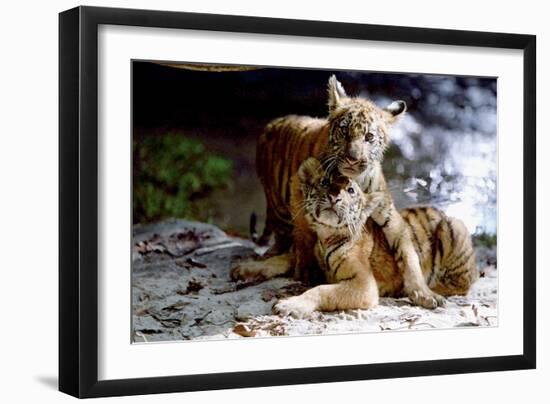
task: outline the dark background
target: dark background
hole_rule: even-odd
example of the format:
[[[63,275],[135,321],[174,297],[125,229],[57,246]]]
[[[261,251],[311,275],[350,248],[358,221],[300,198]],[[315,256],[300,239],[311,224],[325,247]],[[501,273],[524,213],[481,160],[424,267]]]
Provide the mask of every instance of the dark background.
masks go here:
[[[349,95],[369,97],[382,107],[399,98],[407,102],[409,114],[393,131],[394,143],[386,155],[384,169],[398,206],[430,203],[471,217],[471,231],[494,233],[496,229],[496,79],[430,75],[314,70],[279,68],[262,68],[244,71],[197,71],[149,62],[133,62],[134,183],[138,177],[139,157],[136,152],[146,139],[172,136],[196,140],[204,145],[205,153],[224,157],[231,161],[231,178],[223,184],[207,187],[196,194],[186,195],[197,205],[209,205],[207,211],[194,211],[186,218],[213,222],[225,230],[246,235],[250,213],[256,212],[262,221],[265,207],[262,190],[255,174],[255,142],[265,124],[274,118],[289,114],[301,114],[322,117],[326,116],[326,85],[331,74],[336,74]],[[133,221],[161,220],[168,212],[156,217]]]

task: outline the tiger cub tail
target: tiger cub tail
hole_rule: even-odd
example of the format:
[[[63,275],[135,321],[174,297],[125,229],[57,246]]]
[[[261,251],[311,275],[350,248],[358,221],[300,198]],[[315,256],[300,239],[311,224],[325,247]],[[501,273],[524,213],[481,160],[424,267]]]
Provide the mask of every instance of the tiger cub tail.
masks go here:
[[[472,285],[479,277],[475,253],[469,232],[465,225],[461,220],[442,214],[442,218],[437,225],[434,232],[432,248],[433,260],[432,274],[428,280],[429,287],[435,292],[445,296],[456,295],[466,295]]]

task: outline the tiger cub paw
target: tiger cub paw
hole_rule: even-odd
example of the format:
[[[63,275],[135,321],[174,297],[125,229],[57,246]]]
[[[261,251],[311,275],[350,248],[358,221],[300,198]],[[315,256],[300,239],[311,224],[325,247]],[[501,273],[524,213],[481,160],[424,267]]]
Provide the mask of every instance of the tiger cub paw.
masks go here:
[[[442,296],[435,293],[430,290],[413,290],[408,296],[411,301],[413,305],[417,305],[429,309],[434,309],[438,307],[444,307],[446,303],[446,299]]]
[[[264,272],[264,266],[261,261],[251,261],[247,262],[242,262],[237,264],[232,267],[230,272],[230,276],[233,281],[261,281],[266,279]]]
[[[291,316],[298,319],[307,318],[313,314],[317,307],[317,306],[313,300],[305,298],[301,296],[296,296],[292,297],[279,300],[274,306],[273,309],[274,313],[283,316]]]

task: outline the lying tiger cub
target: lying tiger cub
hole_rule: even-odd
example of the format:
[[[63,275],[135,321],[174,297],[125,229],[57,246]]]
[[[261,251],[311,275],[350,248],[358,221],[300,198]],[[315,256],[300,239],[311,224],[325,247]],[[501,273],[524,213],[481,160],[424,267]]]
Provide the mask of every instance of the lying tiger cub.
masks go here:
[[[305,317],[316,311],[330,311],[352,309],[367,309],[377,305],[379,296],[402,297],[404,282],[396,262],[395,253],[387,241],[381,228],[374,223],[386,214],[385,210],[392,206],[391,198],[387,192],[363,193],[357,183],[334,170],[330,173],[325,172],[316,158],[309,158],[299,167],[298,176],[304,197],[303,207],[306,220],[317,236],[314,253],[319,266],[329,283],[317,286],[298,296],[281,300],[273,307],[276,313],[298,317]],[[411,229],[415,248],[419,257],[424,278],[430,289],[444,296],[466,294],[478,275],[475,256],[470,236],[465,226],[460,220],[448,217],[441,211],[428,207],[401,210],[401,215]],[[266,278],[285,274],[293,268],[293,252],[272,257],[264,261],[246,262],[235,268],[232,275],[242,277],[260,275]]]

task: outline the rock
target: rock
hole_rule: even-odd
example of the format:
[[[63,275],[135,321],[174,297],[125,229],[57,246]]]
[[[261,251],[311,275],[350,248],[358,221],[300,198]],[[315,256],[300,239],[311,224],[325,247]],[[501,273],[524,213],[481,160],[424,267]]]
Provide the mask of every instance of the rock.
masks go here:
[[[272,314],[272,308],[278,299],[299,294],[307,289],[304,285],[289,278],[277,278],[263,282],[232,282],[229,273],[233,262],[255,257],[262,252],[249,240],[229,236],[214,225],[171,219],[159,223],[134,226],[132,278],[133,339],[136,343],[196,339],[249,338],[255,336],[334,334],[340,333],[481,326],[494,326],[498,324],[496,307],[498,278],[495,266],[483,267],[483,275],[466,297],[449,297],[447,307],[431,311],[411,305],[408,299],[381,298],[379,307],[369,310],[353,310],[331,313],[317,313],[309,319],[295,319]]]
[[[228,279],[232,261],[254,257],[260,252],[254,243],[248,240],[229,236],[217,227],[207,224],[175,219],[171,219],[159,223],[134,226],[132,280],[133,318],[134,340],[138,342],[165,340],[183,339],[215,336],[220,337],[235,324],[238,311],[244,317],[258,315],[261,309],[263,314],[270,314],[270,306],[261,300],[261,291],[249,291]],[[257,295],[262,304],[260,308],[251,301],[249,297]],[[250,301],[248,306],[241,303],[246,300]]]

